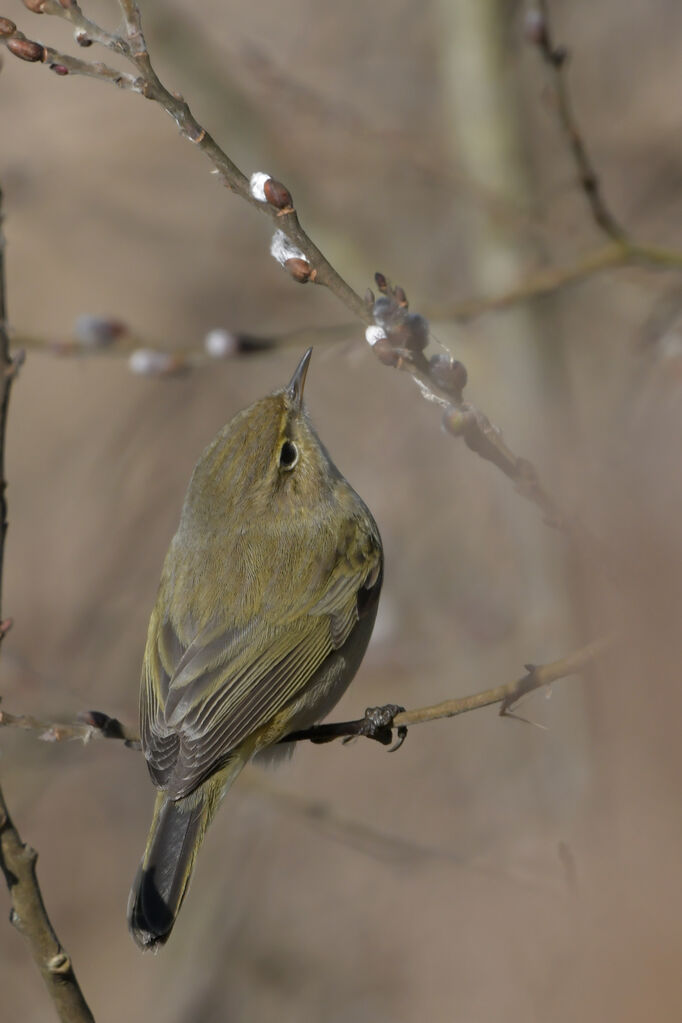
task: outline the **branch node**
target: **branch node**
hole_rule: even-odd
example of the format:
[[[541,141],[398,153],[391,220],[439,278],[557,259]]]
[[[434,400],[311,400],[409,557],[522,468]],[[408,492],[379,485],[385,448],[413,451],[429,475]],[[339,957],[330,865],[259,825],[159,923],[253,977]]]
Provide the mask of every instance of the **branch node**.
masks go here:
[[[66,974],[70,972],[71,968],[71,962],[68,956],[62,951],[61,951],[46,962],[46,967],[49,972],[56,974]]]

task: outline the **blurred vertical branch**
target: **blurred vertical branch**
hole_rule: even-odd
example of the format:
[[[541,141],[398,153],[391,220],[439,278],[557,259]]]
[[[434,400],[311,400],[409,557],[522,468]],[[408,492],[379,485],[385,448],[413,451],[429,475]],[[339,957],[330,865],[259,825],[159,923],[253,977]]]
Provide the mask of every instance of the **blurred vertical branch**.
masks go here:
[[[443,95],[451,126],[450,145],[452,157],[475,187],[496,198],[499,203],[473,206],[469,209],[467,247],[471,284],[474,294],[507,293],[526,277],[529,258],[537,259],[537,252],[530,251],[508,219],[496,214],[496,206],[520,210],[530,207],[531,193],[515,73],[509,39],[514,9],[502,0],[459,0],[455,5],[444,0],[439,7]],[[504,319],[487,323],[486,334],[494,344],[492,356],[502,388],[496,396],[498,418],[513,418],[524,430],[513,443],[524,449],[537,440],[534,418],[523,413],[531,405],[545,424],[550,410],[556,412],[565,383],[559,369],[561,356],[558,345],[546,346],[547,325],[542,322],[549,308],[533,300],[510,311]],[[511,510],[508,520],[517,546],[528,569],[529,598],[519,602],[526,608],[548,609],[556,598],[557,554],[552,539],[540,536],[534,525],[522,512]]]
[[[7,511],[5,465],[5,435],[10,393],[15,367],[11,358],[7,322],[7,312],[4,269],[5,239],[3,227],[3,195],[0,187],[0,390],[0,549],[0,619],[1,617],[3,569],[4,561],[4,550],[7,527]]]
[[[34,959],[40,971],[59,1017],[65,1023],[94,1023],[94,1019],[80,989],[69,957],[61,945],[46,912],[36,874],[37,852],[23,843],[11,819],[3,793],[0,787],[0,864],[11,898],[10,921],[27,940]],[[4,265],[5,239],[2,224],[3,219],[2,192],[0,188],[0,611],[1,607],[4,548],[7,530],[7,512],[5,466],[5,438],[10,392],[21,358],[11,358],[8,332]],[[0,623],[0,640],[4,637],[9,624]]]

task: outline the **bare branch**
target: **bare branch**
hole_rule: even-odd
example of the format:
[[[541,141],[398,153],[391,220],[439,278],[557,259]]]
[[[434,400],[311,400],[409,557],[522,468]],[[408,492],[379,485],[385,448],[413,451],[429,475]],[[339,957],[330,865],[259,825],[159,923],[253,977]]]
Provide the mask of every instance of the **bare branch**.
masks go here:
[[[527,35],[537,46],[547,67],[555,98],[559,123],[566,138],[577,170],[580,187],[584,193],[593,219],[602,232],[615,241],[625,241],[628,235],[607,206],[595,168],[588,151],[574,113],[568,85],[566,72],[568,52],[564,46],[555,46],[550,20],[548,0],[537,0],[537,7],[528,12],[526,24]]]
[[[94,1018],[79,987],[70,958],[59,941],[46,912],[36,874],[37,853],[23,843],[11,819],[0,788],[0,863],[12,900],[10,921],[27,940],[34,960],[40,971],[58,1015],[64,1023],[94,1023]]]
[[[498,294],[460,300],[447,305],[429,310],[431,319],[445,320],[452,319],[461,323],[467,323],[485,314],[504,310],[584,281],[606,271],[634,266],[653,271],[682,271],[682,251],[664,249],[653,246],[623,241],[590,252],[568,265],[543,268],[527,276],[514,287]]]
[[[390,727],[398,729],[427,722],[455,716],[492,705],[500,704],[500,716],[511,716],[512,707],[524,696],[557,680],[579,673],[610,648],[611,638],[601,638],[557,660],[543,665],[526,665],[526,673],[514,681],[465,697],[448,700],[434,705],[407,711],[403,710],[393,715]],[[309,740],[315,743],[323,743],[341,737],[353,737],[359,735],[367,735],[367,717],[355,721],[325,724],[292,733],[284,738],[282,742]],[[369,735],[386,745],[387,736],[381,737]]]
[[[15,361],[10,354],[10,346],[7,325],[7,311],[4,264],[5,250],[5,237],[3,227],[3,196],[0,188],[0,607],[2,602],[2,584],[4,561],[4,549],[7,530],[7,512],[5,468],[5,437],[11,388],[22,360],[19,358]],[[0,643],[6,633],[8,628],[0,628]]]
[[[391,289],[383,275],[377,273],[376,280],[383,297],[376,301],[363,299],[342,279],[301,227],[289,190],[266,174],[257,174],[249,180],[193,116],[185,100],[165,87],[154,71],[142,31],[138,6],[128,0],[121,0],[125,21],[126,37],[119,37],[116,47],[107,36],[105,44],[123,54],[136,68],[139,75],[116,80],[110,67],[92,64],[83,70],[79,61],[77,73],[87,74],[135,91],[156,102],[173,118],[181,134],[204,152],[225,184],[242,199],[269,216],[277,228],[273,241],[273,254],[296,280],[326,285],[348,309],[371,328],[379,322],[377,308],[383,300],[387,343],[374,345],[375,354],[386,364],[408,371],[425,399],[439,405],[445,412],[444,424],[451,434],[462,437],[469,449],[501,469],[522,493],[541,508],[546,521],[553,525],[564,525],[567,521],[538,481],[537,472],[527,460],[514,455],[504,442],[500,431],[483,412],[463,400],[462,393],[467,373],[459,362],[464,377],[452,383],[454,361],[448,357],[436,356],[427,361],[423,353],[429,339],[428,323],[420,316],[407,313],[407,301],[401,289]],[[52,49],[43,48],[43,56],[59,74],[67,74],[75,65]],[[140,371],[164,371],[165,361],[152,359],[139,360]],[[64,15],[57,0],[51,0],[43,6],[43,13]],[[22,34],[15,31],[0,39],[8,48]],[[70,3],[70,21],[77,23],[79,8]],[[168,371],[173,372],[178,368],[174,363]]]
[[[65,1023],[93,1023],[93,1018],[77,982],[70,959],[59,942],[46,912],[36,875],[37,853],[23,844],[11,819],[0,787],[0,865],[12,899],[10,920],[26,939],[61,1020]],[[2,595],[2,578],[7,521],[5,466],[5,442],[8,408],[11,386],[16,376],[18,362],[10,357],[7,323],[4,264],[5,240],[2,228],[2,193],[0,189],[0,603]],[[0,622],[0,642],[11,626],[11,618]]]
[[[610,648],[612,638],[601,638],[559,659],[544,665],[526,665],[526,673],[514,681],[465,697],[447,700],[437,704],[409,710],[390,705],[386,708],[371,708],[363,718],[348,722],[328,723],[291,733],[282,738],[280,742],[309,741],[323,743],[339,738],[366,736],[387,745],[391,742],[391,730],[454,716],[496,704],[501,704],[500,712],[501,716],[510,716],[513,707],[524,696],[557,680],[579,673]],[[67,723],[52,722],[25,715],[15,715],[2,711],[0,715],[0,726],[16,727],[39,732],[39,738],[49,741],[79,740],[85,743],[96,737],[119,739],[129,748],[140,749],[139,739],[135,731],[101,711],[89,711],[80,716],[78,721]],[[383,723],[369,712],[374,710],[392,711],[385,715]]]
[[[101,712],[95,711],[83,712],[74,722],[60,723],[22,714],[15,715],[0,709],[0,727],[11,727],[38,732],[38,739],[49,742],[56,742],[76,740],[86,744],[94,738],[104,738],[121,740],[125,745],[136,749],[140,748],[139,738],[135,731],[122,724],[119,720]]]
[[[15,343],[25,350],[61,358],[97,358],[128,359],[131,371],[140,372],[136,358],[137,353],[143,351],[167,357],[151,368],[157,375],[164,376],[215,366],[216,362],[249,357],[282,348],[325,344],[348,339],[357,333],[357,325],[353,323],[302,328],[271,335],[254,335],[222,328],[215,328],[207,333],[201,346],[177,349],[154,338],[142,337],[120,321],[83,314],[77,319],[70,337],[39,337],[18,332],[13,335]]]

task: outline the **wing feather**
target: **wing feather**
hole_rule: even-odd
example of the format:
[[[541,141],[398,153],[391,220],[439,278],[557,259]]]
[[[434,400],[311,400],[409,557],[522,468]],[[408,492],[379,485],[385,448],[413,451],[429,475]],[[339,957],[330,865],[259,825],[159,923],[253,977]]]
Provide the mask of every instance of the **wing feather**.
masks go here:
[[[345,644],[358,622],[358,592],[381,583],[381,547],[378,537],[363,532],[361,544],[354,543],[350,528],[345,534],[343,548],[332,552],[329,571],[320,571],[309,595],[298,603],[303,613],[268,622],[266,614],[256,621],[202,629],[184,646],[170,621],[152,614],[144,663],[140,719],[143,749],[154,781],[174,799],[188,794],[223,765],[242,742],[267,726],[280,711],[301,696],[328,656]],[[355,519],[348,527],[360,528]],[[351,549],[354,563],[346,554]]]

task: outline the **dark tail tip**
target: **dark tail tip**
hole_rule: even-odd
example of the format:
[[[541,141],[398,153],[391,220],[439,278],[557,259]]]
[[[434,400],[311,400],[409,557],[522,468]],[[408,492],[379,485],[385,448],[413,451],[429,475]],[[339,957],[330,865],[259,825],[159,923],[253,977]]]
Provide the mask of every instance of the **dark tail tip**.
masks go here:
[[[161,946],[169,939],[176,917],[158,889],[154,877],[155,871],[153,867],[147,870],[140,867],[132,888],[128,908],[128,927],[133,938],[140,949],[144,951],[152,950]]]
[[[142,950],[158,948],[168,940],[187,890],[195,857],[205,826],[203,822],[204,800],[202,794],[192,796],[194,806],[187,800],[172,801],[159,797],[144,857],[133,884],[128,905],[128,925],[133,938]]]

